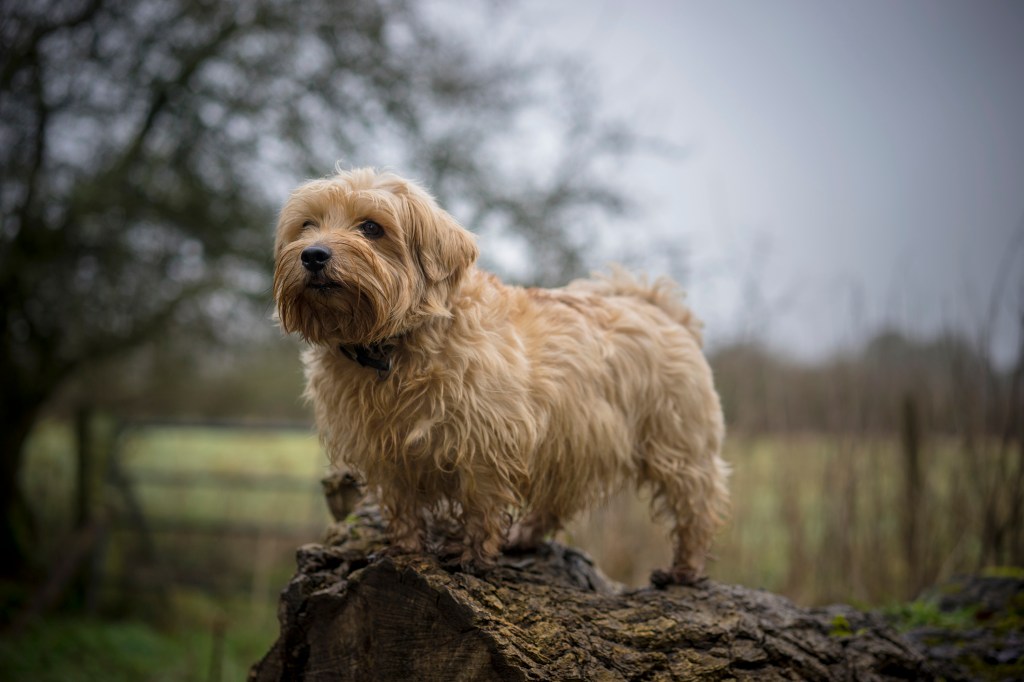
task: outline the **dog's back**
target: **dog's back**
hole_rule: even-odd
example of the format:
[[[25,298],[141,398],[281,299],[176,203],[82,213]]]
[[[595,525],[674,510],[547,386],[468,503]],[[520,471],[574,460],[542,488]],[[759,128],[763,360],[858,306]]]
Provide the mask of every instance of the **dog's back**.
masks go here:
[[[592,279],[580,279],[569,284],[566,289],[572,291],[583,291],[604,296],[622,296],[635,298],[660,308],[672,319],[687,329],[697,342],[698,346],[703,346],[702,323],[684,302],[685,295],[674,281],[666,277],[658,278],[651,284],[644,278],[636,276],[621,267],[612,267],[610,274],[598,274]]]
[[[652,284],[619,268],[606,275],[573,282],[563,289],[528,289],[516,325],[530,358],[530,401],[538,410],[538,423],[546,425],[529,461],[530,485],[526,496],[531,512],[523,523],[533,536],[597,502],[604,494],[621,486],[623,476],[651,489],[657,513],[674,520],[675,555],[671,574],[661,578],[669,582],[687,582],[703,573],[706,553],[715,529],[724,521],[728,505],[727,467],[719,455],[724,434],[721,407],[713,385],[712,372],[701,350],[701,323],[683,301],[684,295],[673,281],[663,277]]]

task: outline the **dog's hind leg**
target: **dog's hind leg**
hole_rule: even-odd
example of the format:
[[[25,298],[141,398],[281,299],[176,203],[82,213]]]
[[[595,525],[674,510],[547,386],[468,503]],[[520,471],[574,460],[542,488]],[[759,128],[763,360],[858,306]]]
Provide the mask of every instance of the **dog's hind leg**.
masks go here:
[[[704,576],[705,564],[715,531],[724,523],[729,507],[727,486],[728,467],[718,455],[721,437],[718,430],[713,430],[702,438],[693,433],[665,442],[648,442],[641,472],[642,481],[651,485],[654,493],[652,503],[658,516],[672,521],[673,558],[671,567],[666,571],[655,571],[651,581],[658,586],[694,583]]]

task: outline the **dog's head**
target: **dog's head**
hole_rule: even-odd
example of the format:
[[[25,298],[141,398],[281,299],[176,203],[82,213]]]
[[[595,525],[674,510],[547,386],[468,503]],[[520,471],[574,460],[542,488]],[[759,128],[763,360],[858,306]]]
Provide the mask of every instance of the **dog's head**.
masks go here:
[[[479,254],[473,236],[437,205],[433,198],[419,186],[392,174],[359,169],[306,183],[294,191],[281,211],[276,232],[274,290],[279,321],[285,332],[296,332],[313,344],[372,344],[411,330],[433,317],[450,315],[449,296]]]

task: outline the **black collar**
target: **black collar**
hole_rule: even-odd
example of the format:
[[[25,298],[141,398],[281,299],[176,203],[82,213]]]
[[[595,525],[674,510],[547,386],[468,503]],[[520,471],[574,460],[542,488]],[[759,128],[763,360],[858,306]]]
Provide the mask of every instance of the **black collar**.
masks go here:
[[[397,346],[397,338],[391,338],[368,346],[364,345],[349,346],[345,345],[339,345],[340,351],[347,357],[361,366],[375,369],[379,380],[383,381],[390,375],[393,363],[393,354]]]

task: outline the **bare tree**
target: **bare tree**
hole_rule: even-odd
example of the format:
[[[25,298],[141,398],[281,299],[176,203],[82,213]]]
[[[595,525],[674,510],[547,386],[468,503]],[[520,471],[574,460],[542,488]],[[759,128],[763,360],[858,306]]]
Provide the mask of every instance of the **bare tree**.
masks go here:
[[[376,153],[389,149],[441,195],[458,201],[464,214],[492,229],[512,230],[536,262],[534,277],[545,280],[579,267],[578,240],[564,228],[580,212],[622,209],[622,197],[596,173],[595,158],[629,148],[629,135],[601,121],[590,98],[561,66],[548,68],[517,55],[489,55],[429,21],[423,4],[404,0],[55,0],[0,4],[0,345],[0,545],[6,573],[21,570],[31,519],[17,487],[24,442],[46,402],[69,377],[99,360],[120,357],[156,338],[186,330],[191,334],[227,327],[243,299],[261,300],[268,284],[270,226],[283,184],[327,171],[336,159],[381,163]],[[545,112],[559,144],[544,173],[520,173],[500,160],[510,147],[522,158],[533,153],[527,144],[510,145],[506,137],[524,116]]]

